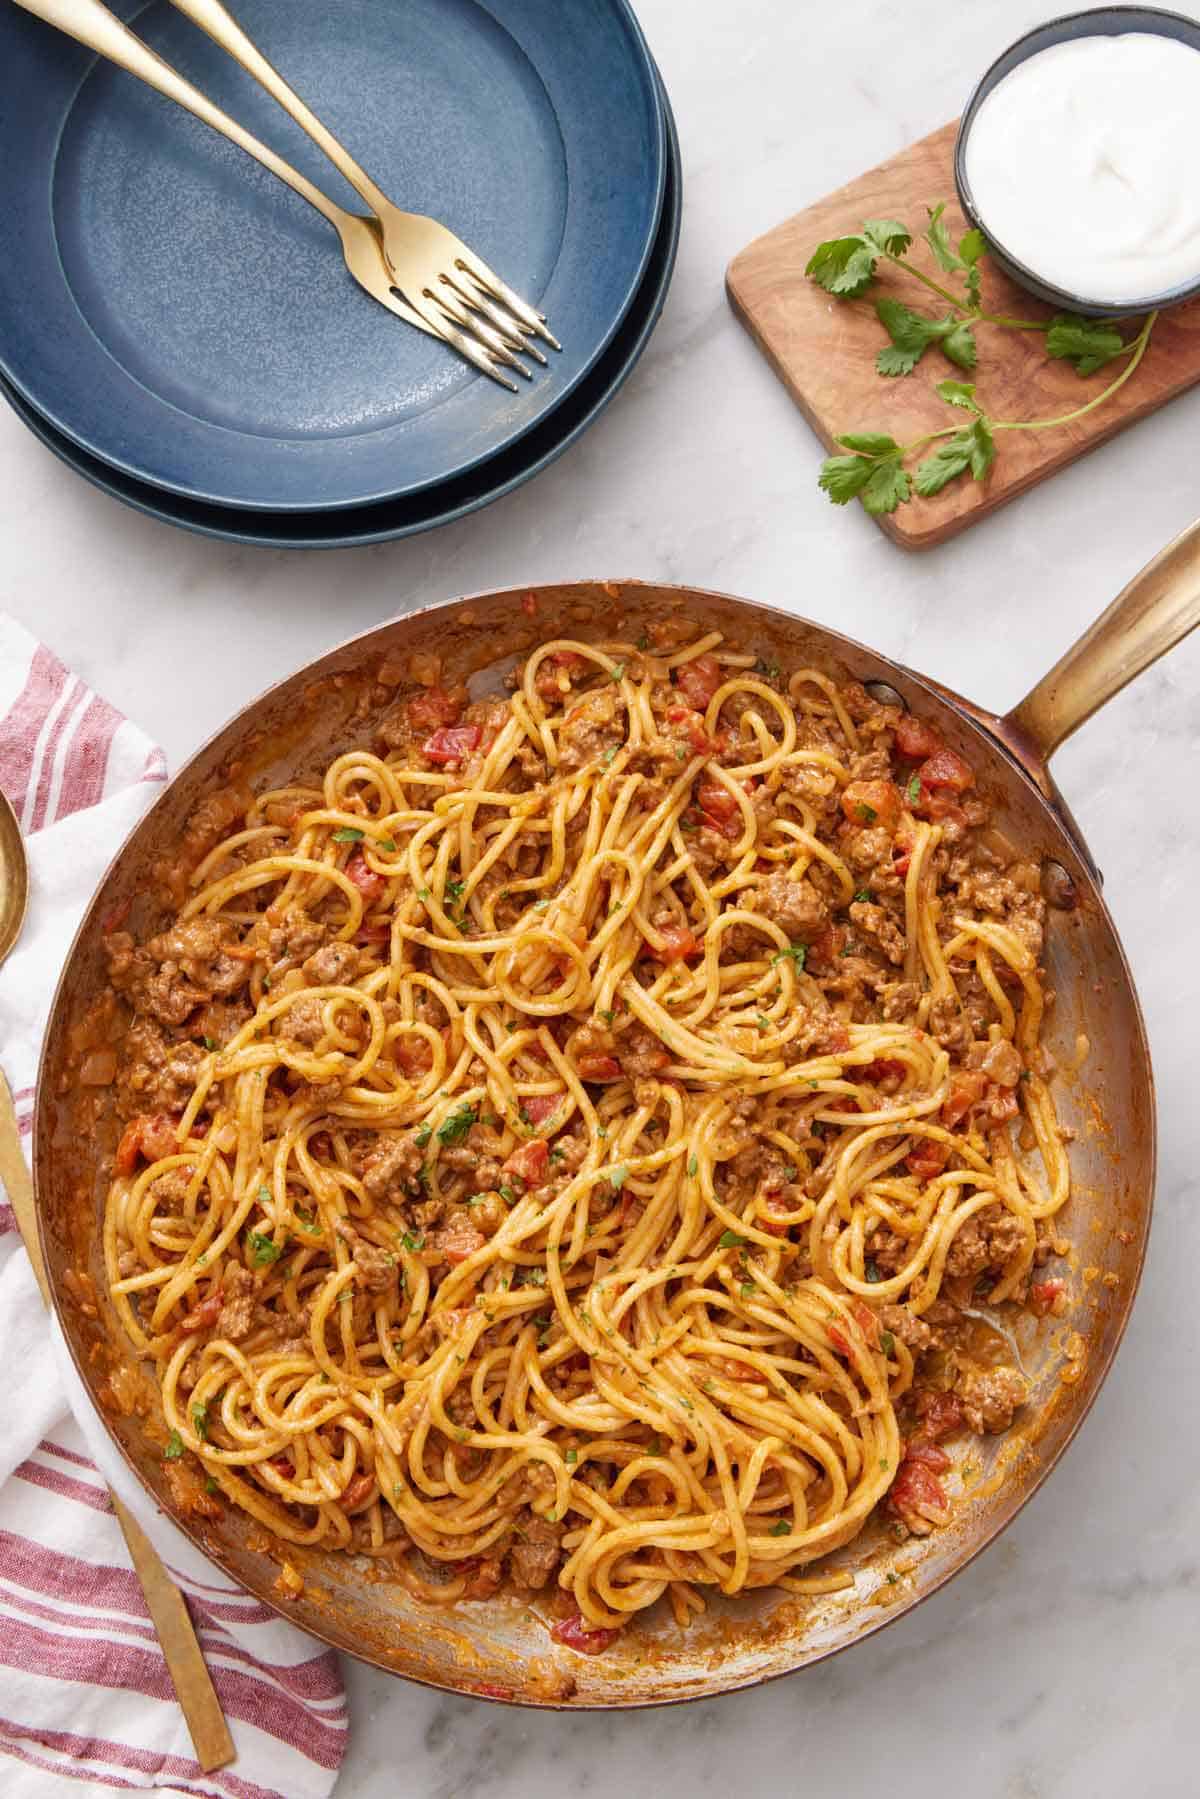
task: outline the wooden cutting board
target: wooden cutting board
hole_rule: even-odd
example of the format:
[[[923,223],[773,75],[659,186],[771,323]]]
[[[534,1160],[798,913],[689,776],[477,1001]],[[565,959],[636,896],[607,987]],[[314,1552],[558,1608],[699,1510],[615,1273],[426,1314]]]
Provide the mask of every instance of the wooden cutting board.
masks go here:
[[[955,414],[933,392],[936,380],[975,379],[980,402],[993,418],[1041,419],[1070,411],[1104,388],[1120,364],[1081,379],[1068,364],[1045,359],[1039,335],[976,325],[979,367],[970,377],[932,348],[908,378],[878,376],[873,357],[888,339],[873,309],[873,298],[888,292],[922,313],[945,313],[945,305],[897,267],[880,263],[881,279],[866,298],[838,301],[805,277],[804,268],[818,242],[855,232],[866,218],[896,218],[918,237],[926,222],[926,207],[944,200],[952,241],[967,227],[954,196],[952,153],[957,124],[951,123],[755,240],[730,262],[726,279],[730,302],[788,388],[813,429],[830,450],[841,432],[881,429],[902,442],[955,421]],[[1192,302],[1161,317],[1141,364],[1121,391],[1085,419],[1051,431],[1003,433],[988,480],[960,479],[929,500],[917,496],[877,522],[889,537],[908,548],[938,545],[1200,381],[1200,302]],[[984,310],[1031,319],[1051,316],[1051,309],[1035,301],[985,260],[983,278]],[[945,285],[926,247],[918,242],[908,254]]]

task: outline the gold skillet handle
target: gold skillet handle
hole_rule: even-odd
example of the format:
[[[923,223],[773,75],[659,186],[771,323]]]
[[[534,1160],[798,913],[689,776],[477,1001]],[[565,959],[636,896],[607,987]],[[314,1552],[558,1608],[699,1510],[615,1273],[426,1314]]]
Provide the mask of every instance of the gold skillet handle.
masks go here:
[[[210,1773],[233,1762],[236,1751],[183,1598],[148,1538],[115,1494],[109,1495],[133,1562],[201,1768]],[[12,1096],[5,1077],[0,1072],[0,1175],[44,1301],[50,1304],[50,1291],[38,1233],[33,1185],[21,1149]]]
[[[312,111],[250,38],[219,0],[171,0],[177,9],[199,26],[273,97],[319,147],[370,208],[376,213],[389,205],[387,198],[334,135]]]
[[[1184,531],[1132,579],[1110,606],[1002,722],[1026,754],[1044,765],[1063,742],[1114,695],[1200,624],[1200,524],[1199,520]]]

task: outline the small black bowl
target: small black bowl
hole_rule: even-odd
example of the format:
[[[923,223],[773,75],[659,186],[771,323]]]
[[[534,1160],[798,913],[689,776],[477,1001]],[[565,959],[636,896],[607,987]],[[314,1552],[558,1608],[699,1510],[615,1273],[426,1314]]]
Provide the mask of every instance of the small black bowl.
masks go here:
[[[954,179],[960,203],[969,223],[984,233],[992,259],[1011,279],[1039,299],[1061,309],[1094,317],[1127,317],[1173,306],[1200,295],[1200,277],[1161,293],[1118,303],[1099,301],[1049,283],[1010,253],[989,231],[986,219],[977,209],[966,172],[966,142],[981,103],[1013,69],[1045,49],[1080,38],[1141,33],[1164,36],[1200,51],[1200,22],[1168,10],[1132,5],[1096,8],[1063,15],[1032,29],[1018,39],[993,62],[972,91],[960,120],[954,151]]]

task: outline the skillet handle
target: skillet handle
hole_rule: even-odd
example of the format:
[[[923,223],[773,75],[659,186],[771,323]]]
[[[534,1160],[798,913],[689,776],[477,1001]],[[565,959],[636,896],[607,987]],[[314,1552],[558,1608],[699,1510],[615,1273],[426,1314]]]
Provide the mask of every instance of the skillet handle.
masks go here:
[[[1001,723],[1025,753],[1044,765],[1063,742],[1114,695],[1200,624],[1200,519],[1186,529],[1137,574],[1099,618]]]

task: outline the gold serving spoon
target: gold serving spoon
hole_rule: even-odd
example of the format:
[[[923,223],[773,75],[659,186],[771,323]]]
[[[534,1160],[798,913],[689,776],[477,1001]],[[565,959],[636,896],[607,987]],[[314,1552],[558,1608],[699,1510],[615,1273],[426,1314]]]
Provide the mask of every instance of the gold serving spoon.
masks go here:
[[[110,1499],[136,1571],[201,1768],[209,1773],[234,1761],[235,1748],[183,1598],[146,1535],[111,1489]],[[6,1078],[0,1070],[0,1175],[45,1303],[50,1304],[50,1291],[39,1239],[33,1185],[20,1144],[14,1104]],[[6,796],[0,790],[0,965],[18,941],[26,913],[29,894],[28,860],[18,821]]]

